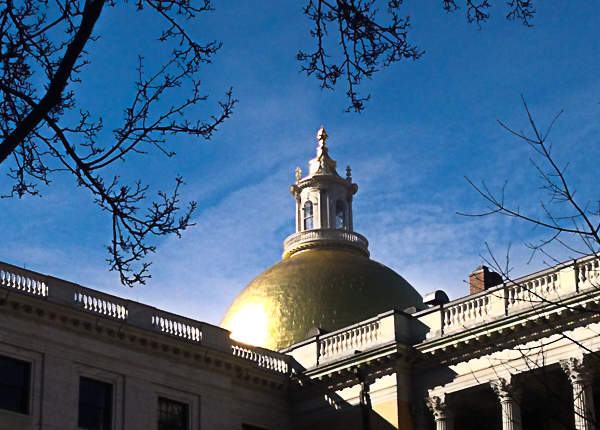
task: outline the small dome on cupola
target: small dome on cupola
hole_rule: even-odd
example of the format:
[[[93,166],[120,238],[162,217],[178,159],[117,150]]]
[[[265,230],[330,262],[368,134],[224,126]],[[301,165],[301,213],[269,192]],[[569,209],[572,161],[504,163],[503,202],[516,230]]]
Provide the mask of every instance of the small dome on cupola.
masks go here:
[[[394,271],[369,258],[368,239],[354,231],[352,201],[359,187],[352,182],[350,167],[346,168],[346,178],[341,177],[336,171],[337,163],[330,157],[325,130],[322,126],[317,135],[317,156],[309,161],[309,174],[303,178],[300,168],[296,169],[296,182],[289,188],[296,201],[296,232],[284,240],[282,260],[256,277],[235,299],[221,321],[221,326],[231,331],[233,338],[242,342],[277,350],[305,339],[309,330],[314,327],[329,331],[340,329],[392,309],[423,308],[422,297],[410,284]]]

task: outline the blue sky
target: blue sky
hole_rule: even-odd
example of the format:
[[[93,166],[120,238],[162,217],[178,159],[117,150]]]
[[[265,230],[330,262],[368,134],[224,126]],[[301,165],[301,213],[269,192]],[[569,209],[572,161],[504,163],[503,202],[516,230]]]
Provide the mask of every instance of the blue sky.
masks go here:
[[[192,227],[180,238],[158,239],[149,282],[131,289],[121,286],[116,275],[108,271],[104,247],[110,237],[110,218],[91,203],[93,198],[67,175],[55,174],[51,187],[41,187],[43,198],[1,199],[0,260],[217,324],[237,293],[255,276],[280,259],[282,241],[293,232],[294,202],[288,191],[298,165],[306,171],[308,160],[314,156],[317,129],[322,125],[327,129],[331,156],[342,166],[350,165],[359,188],[354,207],[355,230],[369,238],[372,257],[397,271],[423,294],[441,288],[455,299],[468,293],[467,274],[483,262],[487,241],[498,256],[503,257],[510,243],[515,277],[544,268],[544,258],[535,258],[527,265],[529,254],[523,243],[544,237],[544,232],[504,217],[465,218],[455,212],[479,212],[486,207],[463,177],[498,188],[508,179],[507,197],[522,209],[540,215],[539,204],[545,197],[529,164],[530,150],[500,127],[497,119],[520,131],[529,127],[520,98],[522,94],[540,125],[548,125],[558,112],[565,110],[551,136],[559,160],[571,163],[568,174],[583,201],[597,199],[600,80],[600,45],[597,38],[600,7],[597,2],[535,2],[538,12],[530,29],[504,19],[504,2],[495,2],[490,21],[481,27],[467,24],[464,9],[447,16],[438,2],[406,2],[413,26],[408,39],[426,52],[418,62],[406,61],[382,71],[359,89],[373,95],[363,115],[346,114],[345,88],[320,92],[317,81],[302,74],[294,57],[299,49],[311,50],[310,23],[301,13],[302,3],[271,1],[214,1],[215,12],[202,15],[187,24],[199,41],[222,40],[224,47],[200,75],[209,100],[189,113],[189,118],[206,118],[215,110],[217,101],[232,86],[239,106],[210,142],[176,137],[168,145],[179,154],[170,160],[153,151],[148,156],[134,156],[113,171],[125,178],[144,178],[153,192],[170,189],[177,173],[187,182],[181,200],[199,202]],[[83,83],[77,85],[79,107],[99,112],[111,130],[111,118],[121,119],[121,105],[129,99],[138,51],[152,68],[163,49],[154,42],[160,30],[151,14],[134,12],[131,4],[108,9],[98,25],[99,41],[89,48],[91,62],[82,75]],[[6,164],[0,166],[0,188],[6,192],[11,187]],[[551,250],[560,259],[571,257],[562,249]]]

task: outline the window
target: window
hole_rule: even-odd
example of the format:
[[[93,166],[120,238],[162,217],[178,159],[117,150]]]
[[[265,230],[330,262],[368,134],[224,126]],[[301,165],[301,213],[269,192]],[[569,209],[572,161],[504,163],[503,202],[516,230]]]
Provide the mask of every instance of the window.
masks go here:
[[[112,385],[108,383],[102,382],[87,378],[81,377],[80,380],[79,403],[79,408],[78,427],[83,429],[96,430],[110,430],[112,419]]]
[[[304,230],[311,230],[314,228],[313,215],[313,204],[311,201],[307,201],[304,205]]]
[[[158,398],[158,430],[188,430],[188,405],[183,403],[178,402],[163,398]]]
[[[30,363],[6,357],[0,356],[0,409],[3,409],[23,414],[28,414],[29,412],[30,372]]]
[[[346,227],[346,210],[344,202],[340,200],[337,200],[336,205],[336,210],[335,227],[338,229],[345,229]]]
[[[242,430],[267,430],[263,428],[243,423],[242,426]]]

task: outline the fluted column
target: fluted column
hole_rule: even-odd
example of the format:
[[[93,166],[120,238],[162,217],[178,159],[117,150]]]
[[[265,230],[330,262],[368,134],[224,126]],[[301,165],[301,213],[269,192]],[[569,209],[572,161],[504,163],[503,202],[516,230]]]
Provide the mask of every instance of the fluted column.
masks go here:
[[[426,398],[425,400],[428,407],[430,409],[434,416],[436,424],[436,430],[454,430],[454,415],[448,407],[446,402],[445,395],[440,396],[435,396]]]
[[[520,392],[514,385],[510,378],[498,378],[500,379],[489,383],[500,401],[502,410],[502,422],[503,430],[521,430],[522,428],[520,400]]]
[[[560,361],[561,366],[567,375],[571,383],[573,389],[575,424],[576,430],[594,430],[593,424],[595,417],[591,384],[591,378],[588,371],[584,365],[582,356]]]

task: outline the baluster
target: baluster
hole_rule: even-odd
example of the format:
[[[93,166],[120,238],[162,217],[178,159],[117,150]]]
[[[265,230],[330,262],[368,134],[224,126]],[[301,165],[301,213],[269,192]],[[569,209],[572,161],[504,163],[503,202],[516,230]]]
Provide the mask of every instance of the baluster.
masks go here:
[[[578,264],[580,265],[575,266],[574,270],[576,271],[576,283],[579,288],[580,288],[583,281],[583,272],[582,274],[583,269],[583,265],[582,264]]]

